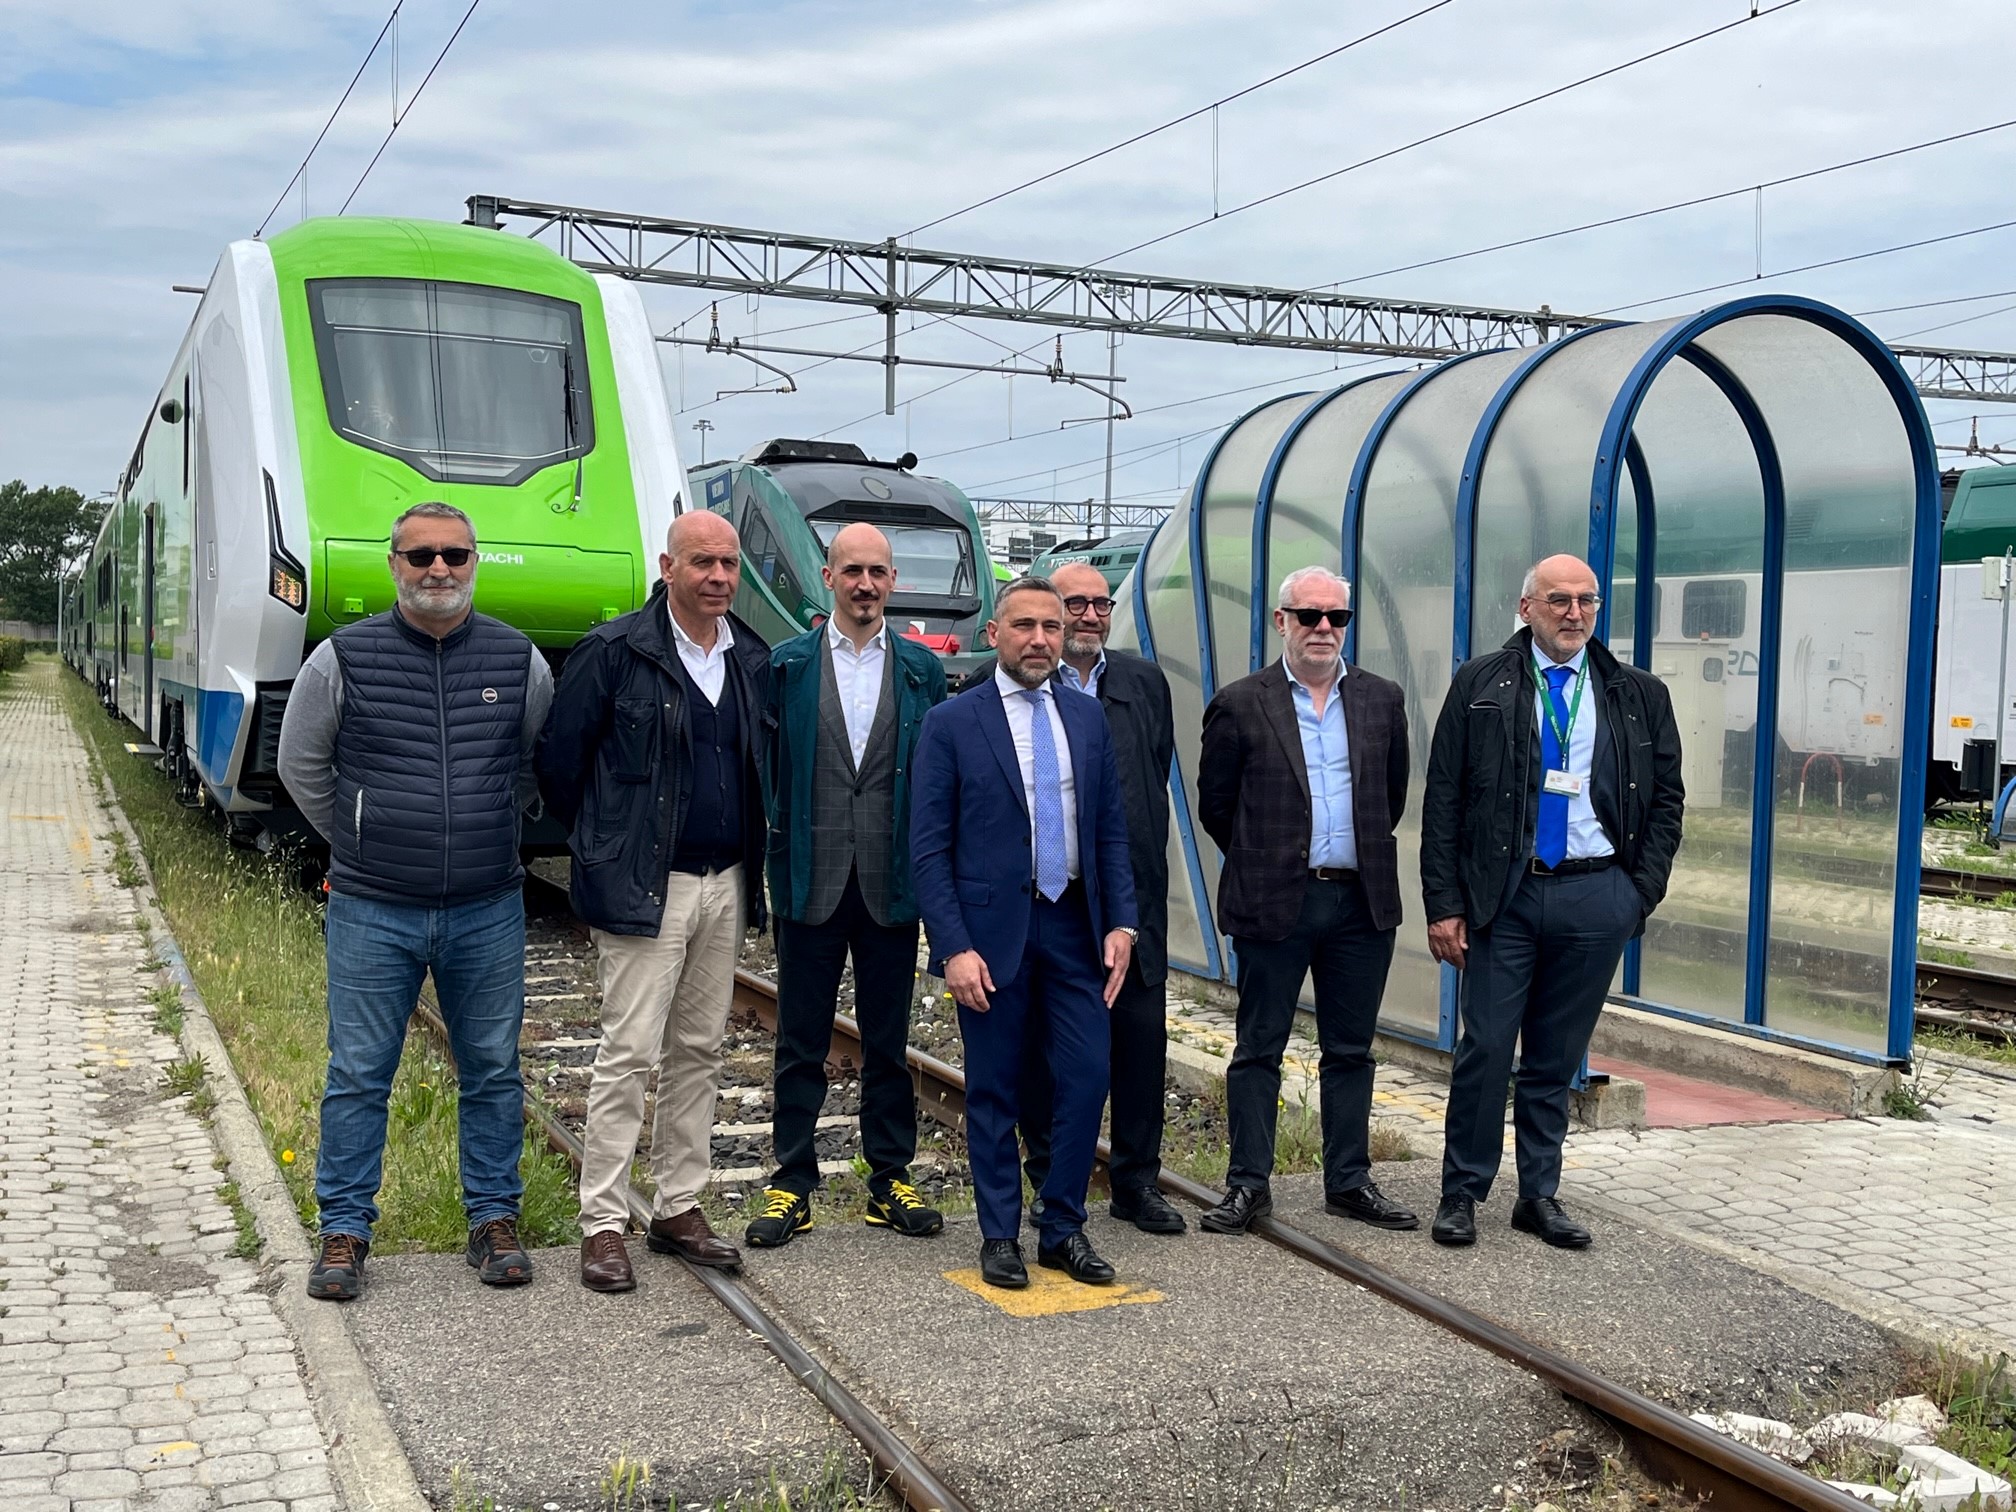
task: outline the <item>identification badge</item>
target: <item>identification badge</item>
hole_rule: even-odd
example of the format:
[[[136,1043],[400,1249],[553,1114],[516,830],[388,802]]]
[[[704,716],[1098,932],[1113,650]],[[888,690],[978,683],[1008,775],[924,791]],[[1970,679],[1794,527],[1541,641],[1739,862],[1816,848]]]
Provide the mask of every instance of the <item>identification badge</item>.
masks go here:
[[[1583,794],[1584,781],[1582,777],[1561,770],[1549,770],[1544,773],[1543,788],[1545,793],[1579,798]]]

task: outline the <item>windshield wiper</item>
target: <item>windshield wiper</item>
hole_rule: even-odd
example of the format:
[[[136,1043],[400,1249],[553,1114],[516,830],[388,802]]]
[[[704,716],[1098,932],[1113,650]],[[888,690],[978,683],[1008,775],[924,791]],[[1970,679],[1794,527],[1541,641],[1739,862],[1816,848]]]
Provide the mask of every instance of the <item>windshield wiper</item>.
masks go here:
[[[577,445],[577,427],[571,344],[562,348],[564,440],[566,452],[575,452]],[[583,491],[584,456],[577,454],[573,496],[569,512],[579,512]]]

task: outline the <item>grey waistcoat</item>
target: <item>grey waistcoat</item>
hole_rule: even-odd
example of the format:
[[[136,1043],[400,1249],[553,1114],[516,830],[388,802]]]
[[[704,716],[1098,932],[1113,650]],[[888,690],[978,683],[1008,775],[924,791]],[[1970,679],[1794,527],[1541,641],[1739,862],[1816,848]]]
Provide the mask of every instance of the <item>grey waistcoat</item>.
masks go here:
[[[867,909],[878,924],[889,923],[891,853],[895,821],[893,799],[895,776],[896,655],[893,646],[885,650],[882,689],[859,772],[855,768],[834,672],[830,645],[822,637],[819,655],[819,722],[814,748],[811,824],[811,873],[804,914],[806,924],[821,924],[830,919],[842,898],[850,869],[855,872]]]

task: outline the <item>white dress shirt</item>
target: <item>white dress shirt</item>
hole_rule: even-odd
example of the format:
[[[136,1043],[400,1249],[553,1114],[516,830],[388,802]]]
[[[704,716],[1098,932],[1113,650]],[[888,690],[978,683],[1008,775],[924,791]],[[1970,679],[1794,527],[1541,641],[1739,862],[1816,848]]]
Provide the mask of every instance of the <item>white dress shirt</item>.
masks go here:
[[[1582,778],[1582,793],[1569,798],[1566,859],[1591,859],[1615,854],[1614,846],[1596,818],[1593,807],[1593,766],[1602,693],[1592,668],[1583,687],[1580,707],[1568,738],[1567,771]],[[1543,690],[1547,668],[1564,664],[1574,675],[1584,672],[1586,652],[1578,652],[1568,663],[1556,664],[1535,644],[1532,654],[1535,670],[1541,675],[1534,692],[1535,719],[1542,731],[1543,750],[1547,716]],[[1576,677],[1572,674],[1563,691],[1563,703],[1574,708]]]
[[[675,618],[671,620],[675,645],[686,670],[710,704],[718,706],[724,687],[726,672],[726,656],[735,641],[727,616],[718,618],[715,643],[711,649],[703,648],[684,631]]]
[[[1024,695],[1026,690],[997,666],[993,679],[1002,697],[1021,776],[1030,823],[1031,856],[1033,865],[1036,841],[1036,810],[1032,704]],[[1065,839],[1066,874],[1073,879],[1081,876],[1075,804],[1075,779],[1069,743],[1053,685],[1044,684],[1042,705],[1051,726],[1058,761]]]
[[[851,639],[839,628],[837,620],[829,619],[827,637],[836,687],[857,773],[861,765],[879,704],[884,680],[887,629],[886,620],[858,653]]]

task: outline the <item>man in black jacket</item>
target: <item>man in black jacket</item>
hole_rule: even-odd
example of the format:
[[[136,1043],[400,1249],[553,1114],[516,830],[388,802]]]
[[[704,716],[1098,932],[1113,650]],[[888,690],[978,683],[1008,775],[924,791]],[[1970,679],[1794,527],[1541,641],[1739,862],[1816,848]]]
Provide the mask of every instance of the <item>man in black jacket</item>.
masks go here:
[[[1526,626],[1501,648],[1458,669],[1436,724],[1424,798],[1421,868],[1431,953],[1462,971],[1461,1024],[1446,1115],[1442,1197],[1430,1235],[1440,1244],[1475,1243],[1475,1204],[1487,1197],[1501,1161],[1505,1092],[1515,1040],[1521,1049],[1514,1110],[1518,1194],[1512,1225],[1563,1249],[1587,1247],[1589,1231],[1568,1218],[1556,1196],[1572,1079],[1581,1065],[1625,944],[1662,899],[1681,836],[1684,801],[1680,743],[1667,688],[1649,673],[1620,664],[1591,634],[1601,601],[1593,571],[1578,558],[1562,555],[1544,559],[1527,574],[1518,610]]]
[[[739,582],[741,548],[734,528],[720,516],[696,511],[674,521],[660,565],[663,580],[642,608],[598,627],[578,643],[565,665],[537,756],[546,805],[570,831],[572,901],[596,942],[603,996],[602,1034],[587,1103],[581,1190],[581,1283],[597,1291],[629,1291],[635,1282],[621,1236],[629,1218],[624,1193],[642,1121],[647,1076],[655,1063],[659,1074],[650,1158],[656,1192],[648,1248],[719,1269],[740,1265],[739,1251],[712,1232],[697,1203],[709,1166],[721,1049],[744,928],[763,925],[762,870],[766,833],[760,784],[770,670],[770,649],[729,610]]]
[[[1066,608],[1063,656],[1053,683],[1089,694],[1101,704],[1111,733],[1125,809],[1139,927],[1129,971],[1110,1010],[1111,1215],[1150,1233],[1181,1233],[1186,1222],[1158,1189],[1165,1108],[1169,776],[1173,755],[1173,715],[1168,682],[1159,668],[1142,657],[1106,649],[1114,603],[1102,573],[1085,563],[1062,565],[1050,577]],[[1025,1169],[1034,1190],[1041,1192],[1049,1173],[1052,1089],[1047,1060],[1040,1053],[1026,1057],[1021,1126],[1026,1150]]]

